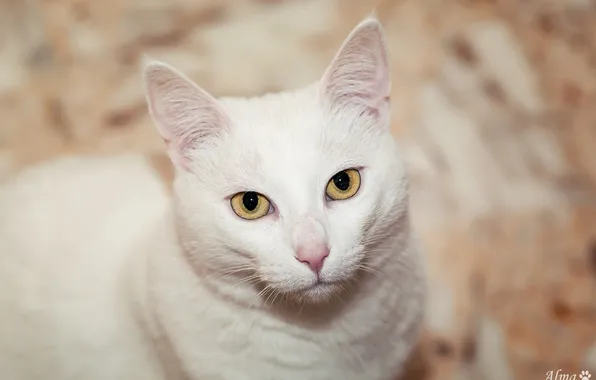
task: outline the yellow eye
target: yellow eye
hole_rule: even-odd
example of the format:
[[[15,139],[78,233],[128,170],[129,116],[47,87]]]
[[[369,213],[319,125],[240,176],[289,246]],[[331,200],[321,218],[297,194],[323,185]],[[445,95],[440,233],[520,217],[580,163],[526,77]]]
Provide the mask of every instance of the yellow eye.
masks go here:
[[[344,200],[353,197],[358,192],[361,182],[361,178],[357,169],[348,169],[347,170],[341,171],[334,175],[328,182],[326,190],[326,195],[333,200]]]
[[[250,192],[244,192],[234,195],[231,200],[231,206],[234,212],[240,217],[247,220],[254,220],[263,217],[269,213],[270,203],[266,197],[256,192],[248,191]]]

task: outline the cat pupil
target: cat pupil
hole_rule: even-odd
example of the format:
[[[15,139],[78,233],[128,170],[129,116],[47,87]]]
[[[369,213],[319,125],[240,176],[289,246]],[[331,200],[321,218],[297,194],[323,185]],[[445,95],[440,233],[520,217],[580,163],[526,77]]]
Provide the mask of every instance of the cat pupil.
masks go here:
[[[257,193],[255,192],[247,192],[243,195],[243,199],[242,199],[244,207],[249,211],[254,211],[257,207],[259,202],[259,198]]]
[[[339,190],[344,191],[348,189],[350,185],[350,178],[348,174],[344,171],[341,172],[336,174],[333,178],[334,185],[339,189]]]

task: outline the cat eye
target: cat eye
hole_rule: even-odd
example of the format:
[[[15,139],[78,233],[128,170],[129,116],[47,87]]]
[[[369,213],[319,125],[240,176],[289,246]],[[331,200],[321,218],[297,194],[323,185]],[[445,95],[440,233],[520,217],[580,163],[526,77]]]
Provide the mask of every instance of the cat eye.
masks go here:
[[[359,171],[355,169],[348,169],[336,173],[329,181],[326,188],[326,194],[330,199],[335,201],[348,199],[354,196],[358,192],[361,183],[361,179]]]
[[[271,205],[269,200],[263,195],[252,191],[242,192],[235,195],[231,198],[231,206],[233,210],[240,218],[248,220],[254,220],[266,216],[269,212]]]

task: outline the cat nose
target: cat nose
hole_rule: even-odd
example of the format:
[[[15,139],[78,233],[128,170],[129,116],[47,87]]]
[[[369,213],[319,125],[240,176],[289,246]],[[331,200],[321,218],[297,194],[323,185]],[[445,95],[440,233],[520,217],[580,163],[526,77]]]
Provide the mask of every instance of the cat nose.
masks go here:
[[[309,266],[309,267],[315,274],[319,274],[319,273],[323,266],[325,258],[327,258],[329,254],[329,248],[323,244],[312,246],[299,246],[296,251],[296,255],[295,256],[297,260]]]

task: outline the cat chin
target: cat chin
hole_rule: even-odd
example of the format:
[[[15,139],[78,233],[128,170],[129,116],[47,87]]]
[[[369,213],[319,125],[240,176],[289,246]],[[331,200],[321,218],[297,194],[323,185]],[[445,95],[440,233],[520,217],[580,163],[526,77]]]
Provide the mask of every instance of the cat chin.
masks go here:
[[[335,283],[330,283],[328,284],[322,283],[314,286],[301,292],[300,297],[304,300],[309,301],[315,303],[326,302],[334,298],[338,298],[344,289],[339,284]]]
[[[281,291],[284,293],[290,298],[292,298],[299,302],[318,303],[328,302],[341,296],[341,293],[346,289],[338,282],[318,282],[310,286],[302,289],[287,291]]]

